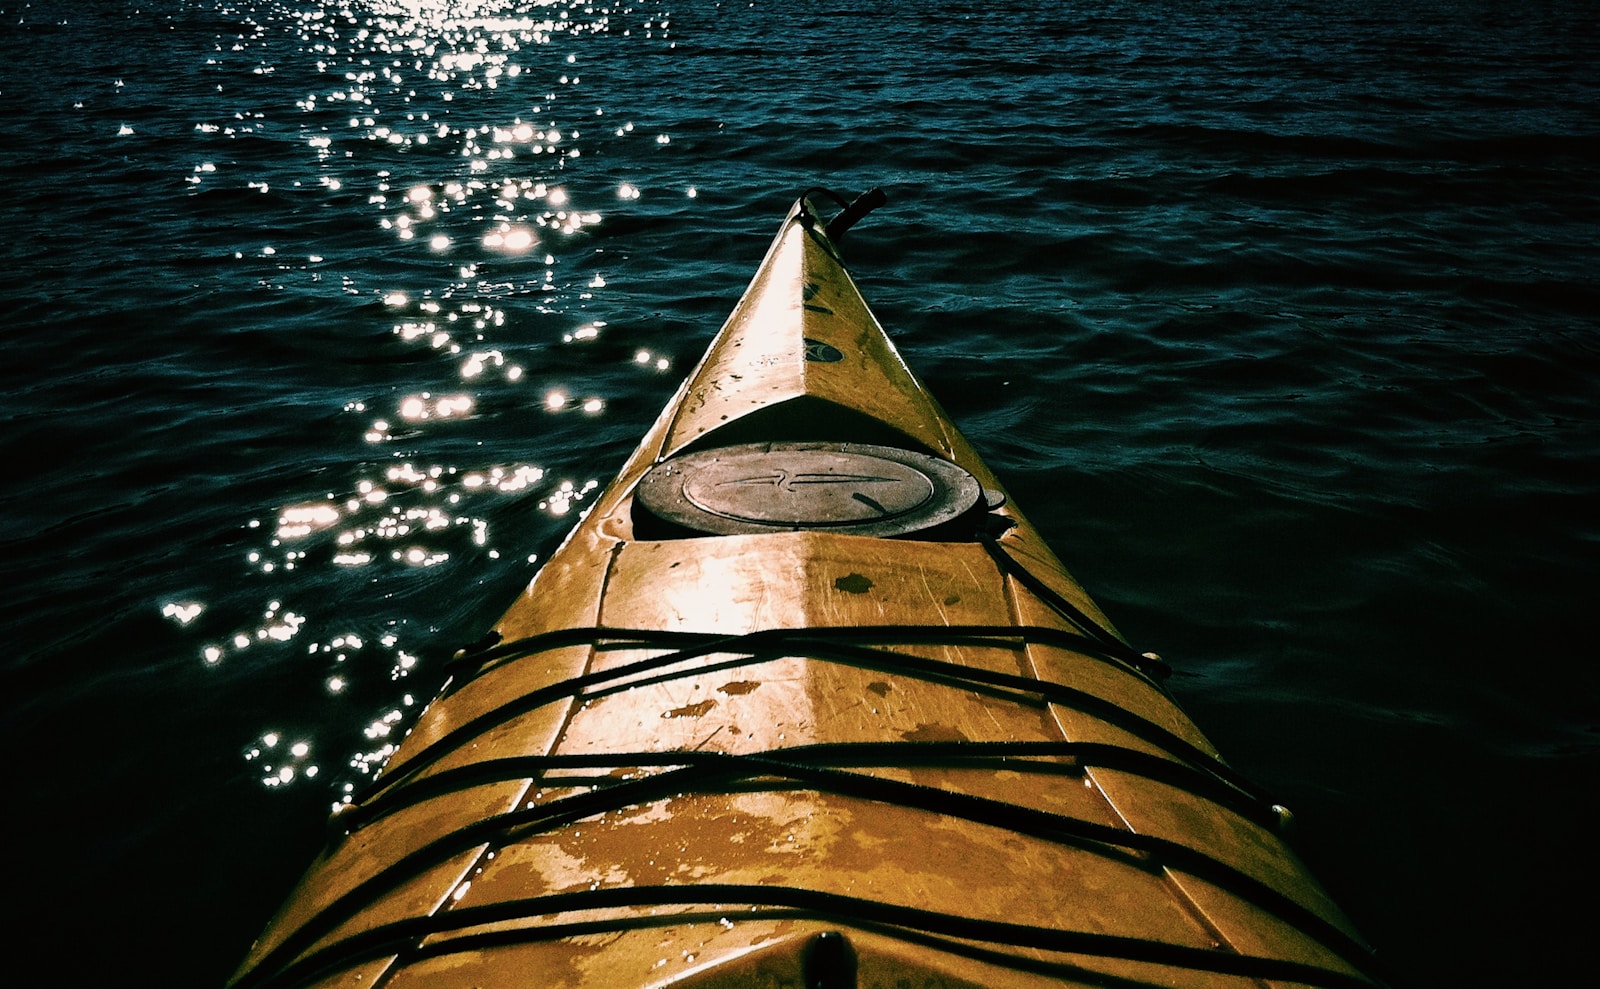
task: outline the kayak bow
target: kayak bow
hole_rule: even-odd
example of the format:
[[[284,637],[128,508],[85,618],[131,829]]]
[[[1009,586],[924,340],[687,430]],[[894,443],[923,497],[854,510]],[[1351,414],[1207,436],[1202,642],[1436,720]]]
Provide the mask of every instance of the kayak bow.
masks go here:
[[[866,207],[848,209],[827,226],[804,197],[791,211],[733,314],[620,473],[480,645],[451,661],[449,680],[366,793],[332,819],[336,834],[232,979],[238,989],[272,985],[666,987],[1374,985],[1372,953],[1279,836],[1284,811],[1230,768],[1161,687],[1165,665],[1132,649],[1047,547],[888,340],[843,266],[833,241]]]

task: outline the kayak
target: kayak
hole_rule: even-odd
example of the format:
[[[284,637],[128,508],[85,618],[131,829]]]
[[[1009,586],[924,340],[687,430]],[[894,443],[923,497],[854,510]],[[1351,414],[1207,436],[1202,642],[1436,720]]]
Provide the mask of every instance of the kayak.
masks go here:
[[[1384,980],[1372,951],[1284,841],[1288,812],[1228,765],[1164,689],[1165,663],[1131,647],[1061,563],[896,351],[842,263],[836,241],[883,197],[872,192],[825,220],[810,192],[794,205],[730,318],[625,465],[485,639],[454,655],[445,684],[366,791],[332,817],[328,844],[233,976],[230,986],[808,987],[1371,986]]]

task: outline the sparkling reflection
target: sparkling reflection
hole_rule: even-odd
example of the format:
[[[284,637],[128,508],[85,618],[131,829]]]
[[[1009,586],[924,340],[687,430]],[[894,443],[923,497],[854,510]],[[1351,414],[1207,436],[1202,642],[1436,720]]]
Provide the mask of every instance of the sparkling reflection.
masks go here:
[[[169,602],[162,607],[162,615],[172,619],[182,626],[190,625],[204,610],[204,606],[198,603],[190,602]]]
[[[210,64],[252,78],[306,81],[285,106],[241,110],[193,125],[196,151],[183,159],[178,176],[193,196],[219,188],[324,199],[370,220],[338,243],[241,245],[235,261],[266,263],[281,277],[302,276],[369,304],[358,318],[380,319],[383,341],[372,367],[398,369],[399,381],[355,384],[334,424],[351,438],[346,465],[322,465],[314,489],[287,490],[242,527],[239,566],[248,586],[271,600],[263,607],[197,603],[179,592],[159,606],[181,635],[193,636],[198,662],[220,674],[292,663],[335,712],[308,728],[289,715],[251,737],[242,750],[266,787],[283,788],[319,778],[341,801],[392,752],[417,708],[414,696],[393,687],[416,671],[435,618],[385,604],[400,588],[433,590],[405,599],[448,599],[501,553],[491,521],[510,498],[526,499],[552,521],[582,509],[600,481],[563,478],[541,463],[538,428],[525,425],[526,416],[582,431],[608,414],[607,374],[658,375],[673,369],[672,354],[625,342],[630,331],[599,320],[620,277],[602,251],[607,224],[653,198],[671,198],[638,177],[608,172],[602,142],[647,135],[671,154],[673,138],[627,107],[599,106],[593,92],[614,45],[665,42],[671,20],[654,1],[620,6],[561,0],[379,0],[350,4],[312,1],[301,5],[270,4],[245,16],[246,31],[220,35]],[[302,174],[250,174],[253,159],[231,141],[284,131],[305,164]],[[340,257],[384,257],[385,283],[369,284],[373,265],[344,268]],[[501,409],[516,409],[519,439],[508,447]]]

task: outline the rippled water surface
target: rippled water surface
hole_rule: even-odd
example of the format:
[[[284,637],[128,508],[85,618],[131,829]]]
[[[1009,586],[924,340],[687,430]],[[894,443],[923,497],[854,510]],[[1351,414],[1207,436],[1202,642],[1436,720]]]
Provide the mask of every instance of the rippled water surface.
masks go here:
[[[318,847],[325,812],[374,768],[439,684],[441,661],[498,615],[639,437],[738,297],[791,198],[805,187],[886,188],[891,202],[851,233],[846,251],[865,293],[910,359],[1124,633],[1175,663],[1178,698],[1232,760],[1296,808],[1305,857],[1407,985],[1514,984],[1580,972],[1584,897],[1597,878],[1584,814],[1600,781],[1600,685],[1582,609],[1597,587],[1600,319],[1600,21],[1588,4],[903,2],[897,4],[535,1],[0,3],[0,247],[10,312],[0,373],[4,720],[18,942],[61,981],[219,985]]]

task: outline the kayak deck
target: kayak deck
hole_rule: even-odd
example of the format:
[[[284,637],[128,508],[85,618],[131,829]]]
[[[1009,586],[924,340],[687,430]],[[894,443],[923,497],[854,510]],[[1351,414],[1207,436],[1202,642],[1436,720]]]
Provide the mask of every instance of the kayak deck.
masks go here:
[[[334,818],[338,832],[236,973],[233,986],[1021,986],[1374,984],[1370,952],[1278,835],[1281,809],[1229,768],[1162,688],[1163,664],[1133,651],[1047,547],[904,362],[867,308],[809,202],[792,210],[734,313],[622,471],[494,628],[493,643],[456,657],[448,681],[363,798]]]

